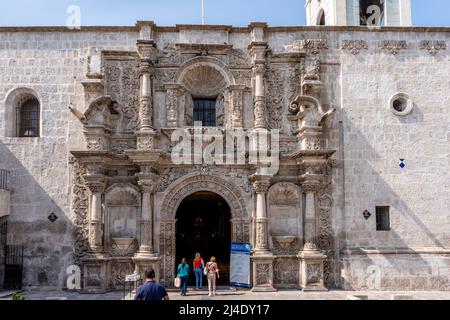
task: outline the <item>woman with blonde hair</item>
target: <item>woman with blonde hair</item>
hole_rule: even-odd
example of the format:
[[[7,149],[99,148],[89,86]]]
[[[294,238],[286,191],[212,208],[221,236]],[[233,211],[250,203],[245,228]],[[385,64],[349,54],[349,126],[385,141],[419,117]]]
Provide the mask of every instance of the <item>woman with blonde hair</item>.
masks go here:
[[[195,274],[196,284],[196,288],[197,290],[202,288],[203,271],[205,264],[204,266],[204,261],[201,256],[199,252],[197,252],[193,261],[193,267]]]
[[[218,266],[216,262],[216,259],[213,255],[210,260],[206,265],[207,273],[208,286],[209,294],[210,297],[214,295],[216,295],[216,279],[220,277],[219,275],[219,271]]]

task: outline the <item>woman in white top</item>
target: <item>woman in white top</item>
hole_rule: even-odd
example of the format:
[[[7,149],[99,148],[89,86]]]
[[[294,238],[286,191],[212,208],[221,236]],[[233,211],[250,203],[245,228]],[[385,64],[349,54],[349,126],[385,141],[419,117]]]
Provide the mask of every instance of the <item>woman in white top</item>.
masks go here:
[[[216,279],[220,277],[219,275],[219,271],[218,266],[216,262],[216,259],[213,255],[210,260],[206,265],[207,271],[207,278],[208,282],[209,296],[217,295],[216,294]]]

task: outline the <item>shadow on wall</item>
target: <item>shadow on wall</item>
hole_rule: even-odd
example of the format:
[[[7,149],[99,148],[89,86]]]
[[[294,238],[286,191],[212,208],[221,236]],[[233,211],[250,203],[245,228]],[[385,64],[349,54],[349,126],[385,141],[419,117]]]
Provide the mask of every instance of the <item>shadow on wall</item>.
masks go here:
[[[361,118],[357,119],[360,129],[355,124],[355,120],[343,111],[342,118],[344,125],[345,142],[346,220],[347,248],[341,248],[341,267],[346,290],[450,290],[449,275],[450,261],[445,259],[444,255],[415,253],[411,248],[431,248],[442,249],[446,247],[443,239],[445,230],[439,227],[433,208],[427,207],[425,201],[430,201],[435,197],[445,199],[444,191],[439,197],[423,183],[434,184],[432,177],[423,182],[422,172],[426,172],[427,163],[419,140],[421,135],[416,128],[424,124],[424,115],[416,105],[412,114],[397,120],[387,119],[392,114],[388,111],[385,119],[376,118],[378,123],[370,123]],[[390,206],[391,231],[376,231],[375,206]],[[408,157],[407,168],[402,170],[399,166],[400,157]],[[379,250],[382,254],[369,255],[357,249]],[[365,210],[369,210],[372,215],[367,221],[362,214]],[[377,151],[369,140],[374,141],[383,148]],[[433,222],[435,231],[429,227]],[[438,203],[436,207],[443,206]]]
[[[34,141],[20,139],[0,138],[0,167],[10,171],[11,207],[11,214],[8,218],[8,243],[24,245],[23,288],[37,287],[42,288],[48,287],[61,289],[65,284],[65,271],[73,259],[73,225],[66,213],[56,202],[50,194],[55,194],[55,198],[62,203],[70,201],[70,189],[62,189],[57,185],[65,182],[69,185],[69,179],[65,180],[58,172],[53,170],[63,164],[59,161],[52,161],[52,153],[45,154],[40,143],[44,139],[34,139]],[[53,212],[58,218],[53,224],[47,217]],[[40,181],[45,181],[48,191],[42,187]],[[23,159],[30,169],[26,168],[18,157]],[[35,152],[37,153],[35,158],[28,157]],[[64,170],[64,165],[59,170]]]

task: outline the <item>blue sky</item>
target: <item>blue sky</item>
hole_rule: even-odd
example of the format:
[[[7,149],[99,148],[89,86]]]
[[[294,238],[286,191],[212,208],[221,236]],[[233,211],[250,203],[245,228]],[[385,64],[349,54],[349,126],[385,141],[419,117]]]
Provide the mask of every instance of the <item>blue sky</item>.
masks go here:
[[[54,26],[65,25],[68,17],[66,11],[69,5],[79,5],[81,10],[81,25],[134,25],[137,20],[153,20],[159,25],[169,26],[177,24],[199,24],[201,20],[201,0],[45,0],[0,0],[0,26]],[[267,21],[271,26],[305,25],[306,21],[304,5],[305,0],[205,0],[206,18],[205,23],[210,24],[225,24],[237,26],[244,26],[253,21]],[[412,0],[413,6],[413,22],[415,26],[450,26],[450,0]]]

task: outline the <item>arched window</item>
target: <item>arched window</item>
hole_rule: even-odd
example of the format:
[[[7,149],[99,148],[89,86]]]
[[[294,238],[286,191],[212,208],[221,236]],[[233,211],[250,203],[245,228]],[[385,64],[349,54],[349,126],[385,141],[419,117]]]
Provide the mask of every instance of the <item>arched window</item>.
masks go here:
[[[17,122],[16,120],[17,128],[17,137],[40,137],[40,108],[39,101],[33,97],[29,97],[19,102],[20,104],[17,109]]]
[[[326,19],[324,10],[323,9],[321,10],[320,11],[318,16],[317,25],[321,25],[322,26],[326,25]]]

